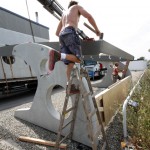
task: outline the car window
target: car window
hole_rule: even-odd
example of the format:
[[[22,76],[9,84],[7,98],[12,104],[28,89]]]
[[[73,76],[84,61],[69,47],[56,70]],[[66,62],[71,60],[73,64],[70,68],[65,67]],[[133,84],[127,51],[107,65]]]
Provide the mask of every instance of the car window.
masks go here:
[[[84,60],[84,62],[85,66],[94,65],[98,64],[97,63],[96,61],[90,60]]]

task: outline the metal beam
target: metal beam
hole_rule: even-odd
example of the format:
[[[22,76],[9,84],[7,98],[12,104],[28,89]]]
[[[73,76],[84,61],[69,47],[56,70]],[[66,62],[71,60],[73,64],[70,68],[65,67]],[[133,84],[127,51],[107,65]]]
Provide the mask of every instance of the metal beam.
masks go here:
[[[122,59],[123,60],[134,60],[134,56],[118,48],[107,42],[103,40],[100,40],[96,41],[81,41],[82,53],[85,58],[90,58],[92,55],[95,60],[102,60],[107,59],[104,61],[108,60],[113,61],[118,61]],[[12,45],[8,46],[0,47],[0,56],[11,56],[13,48],[16,45]],[[54,49],[59,51],[60,49],[59,42],[41,42],[38,44],[41,44],[54,48]],[[102,53],[110,55],[111,56],[104,56],[101,58],[99,58],[99,54]]]
[[[93,55],[89,56],[91,55],[84,55],[83,58],[85,60],[89,60],[102,61],[113,62],[126,61],[126,59],[120,57],[114,56],[103,56],[95,55],[97,56]]]
[[[103,40],[100,40],[96,41],[81,41],[82,53],[83,55],[88,57],[93,56],[97,59],[98,58],[100,53],[102,53],[106,54],[111,55],[112,59],[113,60],[117,59],[117,60],[121,58],[121,59],[126,60],[134,60],[134,56],[133,56],[130,54],[118,48],[107,42]],[[45,44],[57,50],[60,50],[59,42],[51,42],[49,43],[43,43],[41,44]],[[109,58],[103,57],[104,58],[108,59]],[[94,56],[96,56],[97,54],[97,57]]]
[[[133,56],[130,54],[118,48],[107,42],[103,40],[100,40],[96,41],[84,41],[81,43],[82,49],[82,50],[83,55],[99,55],[101,53],[107,54],[112,56],[116,56],[120,58],[121,57],[125,59],[132,60],[134,60],[134,56]]]

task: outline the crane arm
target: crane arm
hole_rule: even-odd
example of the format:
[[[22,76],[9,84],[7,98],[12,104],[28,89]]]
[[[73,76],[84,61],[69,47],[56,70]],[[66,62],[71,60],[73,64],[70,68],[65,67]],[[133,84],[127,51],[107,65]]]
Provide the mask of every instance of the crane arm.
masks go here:
[[[55,17],[59,20],[61,19],[62,14],[65,9],[55,0],[38,0],[48,12],[49,12]],[[90,38],[83,32],[83,31],[78,28],[77,31],[78,34],[83,40],[88,39]]]

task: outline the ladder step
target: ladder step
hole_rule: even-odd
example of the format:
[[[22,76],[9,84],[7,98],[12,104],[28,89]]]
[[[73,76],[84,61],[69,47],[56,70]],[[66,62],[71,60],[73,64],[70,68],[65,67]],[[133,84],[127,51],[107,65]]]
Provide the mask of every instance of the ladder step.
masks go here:
[[[70,124],[73,120],[72,118],[72,120],[68,122],[65,126],[62,127],[62,130]]]
[[[68,97],[72,95],[80,94],[80,91],[78,91],[74,93],[70,93],[70,91],[66,93],[68,96]]]
[[[104,108],[102,107],[98,107],[98,111],[101,112],[105,111],[104,110]]]
[[[68,138],[71,133],[68,133],[59,143],[59,145],[66,139]]]
[[[76,108],[74,107],[76,106],[72,106],[72,107],[65,111],[64,114],[66,114]]]
[[[84,97],[88,97],[90,94],[92,96],[91,92],[88,92],[83,94]]]

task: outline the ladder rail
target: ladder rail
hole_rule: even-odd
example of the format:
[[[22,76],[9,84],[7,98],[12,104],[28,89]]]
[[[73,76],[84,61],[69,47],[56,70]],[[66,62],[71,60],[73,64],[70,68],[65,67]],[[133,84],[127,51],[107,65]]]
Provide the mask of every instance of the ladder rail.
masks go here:
[[[72,139],[74,128],[76,117],[77,112],[77,108],[79,100],[79,96],[81,95],[77,94],[76,100],[75,104],[76,102],[75,107],[73,114],[73,123],[72,123],[70,128],[71,136],[70,134],[71,139]]]
[[[92,95],[92,99],[95,109],[96,109],[96,113],[99,124],[100,126],[101,124],[101,131],[105,142],[104,143],[103,147],[104,147],[105,149],[106,145],[109,150],[109,145],[107,140],[104,128],[103,123],[101,118],[102,118],[97,105],[95,97],[94,98],[93,93],[94,93],[92,87],[90,80],[90,79],[86,70],[82,70],[82,73],[86,75],[83,76],[86,78],[88,85],[89,89],[92,94],[91,97]]]
[[[57,138],[55,148],[58,149],[60,144],[67,138],[70,136],[71,139],[73,135],[73,131],[76,117],[77,107],[79,99],[79,94],[77,94],[75,99],[76,99],[74,103],[75,103],[74,106],[68,109],[67,108],[68,103],[69,99],[69,96],[71,95],[69,95],[71,87],[72,82],[73,82],[74,75],[72,72],[71,75],[68,85],[68,88],[66,90],[66,95],[64,104],[63,108],[62,115],[60,113],[60,124],[59,126]],[[69,134],[67,134],[60,142],[61,134],[62,130],[66,128],[69,124],[71,124],[70,126],[70,130]],[[73,118],[65,125],[63,126],[65,118],[65,114],[66,114],[71,111],[72,111],[73,111],[72,114]],[[73,69],[72,71],[74,72],[75,70]]]
[[[68,87],[66,90],[66,95],[64,104],[63,109],[62,116],[61,116],[57,139],[55,148],[56,147],[58,150],[59,145],[66,139],[69,137],[72,138],[73,134],[76,117],[79,99],[81,98],[82,103],[85,114],[85,116],[87,120],[88,136],[91,142],[91,145],[93,150],[97,150],[98,135],[102,134],[104,141],[103,146],[102,144],[103,149],[105,149],[107,145],[108,150],[109,149],[108,144],[103,124],[99,110],[97,105],[96,100],[93,94],[94,93],[92,87],[87,71],[82,68],[81,67],[80,72],[76,65],[72,70],[70,78],[68,85]],[[73,78],[75,78],[79,81],[78,85],[79,85],[80,94],[76,94],[74,105],[71,108],[67,109],[68,102],[70,94],[69,94],[72,82],[73,82]],[[62,130],[68,126],[70,124],[71,124],[69,134],[68,134],[61,140],[60,141]],[[65,118],[65,114],[69,112],[72,111],[72,117],[71,121],[70,121],[63,126]],[[93,125],[92,119],[96,114],[97,120],[97,122],[99,126],[96,132]],[[89,90],[89,92],[85,89],[84,84],[82,78],[85,77]],[[91,96],[93,107],[91,107],[91,103],[88,98],[90,96]]]

